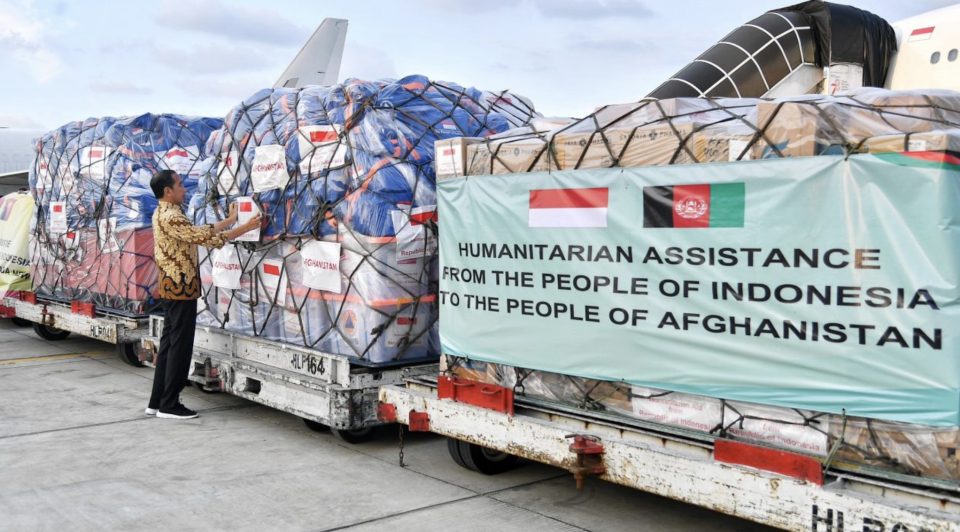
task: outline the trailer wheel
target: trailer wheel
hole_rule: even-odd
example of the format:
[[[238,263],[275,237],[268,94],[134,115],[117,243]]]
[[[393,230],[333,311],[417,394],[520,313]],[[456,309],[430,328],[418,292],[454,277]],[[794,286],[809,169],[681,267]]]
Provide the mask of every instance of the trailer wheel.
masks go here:
[[[33,328],[37,335],[46,340],[53,341],[63,340],[70,335],[70,331],[62,330],[55,327],[45,325],[37,323],[33,323]]]
[[[32,326],[33,322],[22,318],[14,317],[10,319],[14,325],[18,327],[28,327]]]
[[[327,426],[321,423],[306,418],[302,418],[304,423],[311,431],[318,432],[325,432],[329,429]]]
[[[447,443],[448,451],[451,457],[456,464],[464,468],[468,468],[467,464],[464,461],[460,453],[460,441],[453,438],[447,438]]]
[[[330,432],[339,439],[347,443],[356,444],[367,442],[373,437],[373,427],[365,427],[367,428],[348,430],[343,430],[330,428]]]
[[[128,343],[120,343],[116,344],[116,348],[119,358],[124,362],[133,367],[144,367],[145,363],[139,359],[139,355],[141,348],[139,342],[130,342]]]
[[[457,440],[457,445],[461,459],[463,463],[462,465],[468,469],[487,475],[496,475],[510,470],[516,467],[519,461],[518,457],[510,454],[494,450],[467,442]]]

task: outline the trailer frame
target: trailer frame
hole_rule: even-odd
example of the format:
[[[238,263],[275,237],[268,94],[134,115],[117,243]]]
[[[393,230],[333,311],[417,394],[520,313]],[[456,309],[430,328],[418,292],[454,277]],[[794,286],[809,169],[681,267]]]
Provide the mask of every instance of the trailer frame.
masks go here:
[[[367,440],[373,427],[384,424],[377,416],[378,393],[380,385],[400,383],[407,377],[438,373],[437,361],[407,363],[401,362],[385,365],[366,365],[354,357],[323,352],[318,350],[235,333],[227,330],[205,326],[198,326],[195,339],[189,379],[206,392],[225,392],[303,418],[308,427],[317,430],[329,428],[340,438],[352,443]],[[163,316],[150,316],[149,333],[141,340],[146,350],[154,354],[158,349],[163,326]]]
[[[717,438],[712,442],[596,416],[589,412],[560,408],[521,397],[513,398],[509,412],[497,405],[478,405],[468,396],[439,398],[437,378],[409,378],[401,385],[385,385],[380,389],[381,418],[409,425],[451,438],[451,456],[462,466],[477,470],[464,462],[464,445],[519,457],[569,470],[579,481],[590,476],[749,520],[789,530],[808,531],[906,532],[960,530],[960,496],[939,490],[924,488],[858,474],[831,471],[809,456]],[[487,398],[498,393],[497,386],[474,383]],[[455,385],[470,386],[469,380]]]
[[[127,315],[99,308],[92,304],[77,301],[67,302],[41,297],[31,292],[23,292],[16,294],[9,294],[3,298],[0,308],[5,317],[14,317],[32,322],[36,331],[41,335],[41,329],[65,331],[116,345],[118,356],[130,365],[141,367],[151,362],[147,354],[140,349],[142,338],[148,333],[149,315],[135,316]]]

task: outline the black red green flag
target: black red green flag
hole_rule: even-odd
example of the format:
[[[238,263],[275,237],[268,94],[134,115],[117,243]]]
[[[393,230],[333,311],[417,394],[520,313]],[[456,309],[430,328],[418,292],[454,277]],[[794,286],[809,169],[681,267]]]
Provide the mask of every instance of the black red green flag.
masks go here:
[[[697,228],[744,227],[745,193],[744,183],[726,183],[724,184],[705,184],[643,187],[644,228]]]

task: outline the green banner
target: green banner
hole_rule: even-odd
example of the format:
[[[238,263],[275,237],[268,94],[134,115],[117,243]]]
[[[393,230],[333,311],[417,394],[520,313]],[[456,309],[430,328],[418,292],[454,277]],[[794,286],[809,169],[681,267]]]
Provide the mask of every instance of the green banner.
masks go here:
[[[818,157],[749,162],[467,177],[439,182],[442,347],[445,353],[508,365],[743,401],[939,426],[960,425],[960,347],[956,330],[960,269],[960,171],[949,156],[928,153],[915,155]]]
[[[0,295],[9,291],[31,291],[29,249],[30,225],[33,216],[34,202],[29,193],[18,192],[9,194],[0,198]]]

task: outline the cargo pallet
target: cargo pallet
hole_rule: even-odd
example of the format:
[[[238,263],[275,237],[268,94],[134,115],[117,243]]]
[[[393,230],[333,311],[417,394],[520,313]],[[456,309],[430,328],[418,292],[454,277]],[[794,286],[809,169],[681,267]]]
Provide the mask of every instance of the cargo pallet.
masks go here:
[[[116,345],[117,354],[121,360],[135,367],[142,367],[151,361],[148,354],[141,349],[141,340],[147,332],[150,316],[131,316],[104,309],[97,308],[94,304],[76,301],[66,302],[39,297],[33,292],[8,293],[0,305],[0,316],[31,322],[34,330],[39,336],[47,340],[55,341],[64,339],[73,333]]]
[[[421,376],[381,388],[379,412],[382,421],[402,423],[417,431],[427,431],[446,436],[451,457],[462,467],[489,474],[502,472],[516,465],[518,457],[570,470],[579,488],[590,476],[771,526],[798,531],[914,532],[960,530],[960,494],[955,490],[938,490],[877,477],[833,471],[814,457],[718,438],[696,438],[657,429],[655,423],[631,423],[628,419],[514,396],[512,389],[446,376],[429,378]]]
[[[377,415],[379,385],[401,383],[405,377],[438,373],[438,362],[396,363],[388,365],[372,365],[356,358],[234,333],[223,329],[197,326],[189,379],[205,392],[225,392],[302,418],[308,427],[317,431],[329,430],[337,437],[350,443],[366,442],[373,434],[373,428],[382,424]],[[163,326],[162,316],[150,316],[149,333],[142,340],[145,350],[153,354],[158,348]]]

